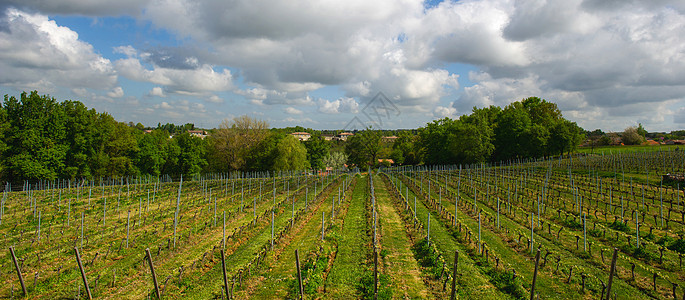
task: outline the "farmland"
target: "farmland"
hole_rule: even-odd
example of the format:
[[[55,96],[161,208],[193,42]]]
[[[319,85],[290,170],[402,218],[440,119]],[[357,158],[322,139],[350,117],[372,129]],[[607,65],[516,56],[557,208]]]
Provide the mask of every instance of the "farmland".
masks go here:
[[[37,299],[88,298],[76,255],[77,248],[92,298],[156,298],[157,289],[164,299],[239,298],[297,298],[301,294],[296,263],[297,250],[304,298],[315,298],[447,299],[453,295],[461,299],[508,299],[529,298],[532,290],[541,299],[600,298],[608,293],[618,299],[682,298],[685,294],[682,256],[685,251],[685,196],[680,182],[664,181],[661,175],[685,173],[685,158],[682,151],[662,151],[609,153],[492,164],[404,167],[313,175],[298,173],[233,173],[172,180],[168,177],[119,178],[71,181],[25,182],[23,186],[5,186],[0,205],[0,298],[20,297],[24,292],[9,248],[13,249],[28,297]],[[150,261],[156,276],[156,289]]]

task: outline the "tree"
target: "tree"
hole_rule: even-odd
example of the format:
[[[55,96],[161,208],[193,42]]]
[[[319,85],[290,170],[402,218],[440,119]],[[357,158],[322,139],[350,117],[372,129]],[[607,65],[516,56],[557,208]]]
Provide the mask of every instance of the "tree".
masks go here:
[[[453,127],[455,121],[449,118],[444,118],[439,120],[435,120],[424,127],[419,129],[419,145],[422,145],[420,150],[425,163],[430,164],[446,164],[454,160],[450,152],[444,150],[448,148],[449,142],[447,138],[451,127]]]
[[[420,160],[419,156],[416,150],[414,140],[417,138],[411,132],[407,131],[400,131],[398,134],[396,139],[392,146],[392,151],[390,156],[396,164],[410,164],[408,165],[418,164]]]
[[[644,139],[648,133],[644,128],[641,123],[639,123],[637,129],[638,134]]]
[[[309,168],[309,163],[307,159],[307,150],[298,139],[293,136],[288,134],[278,142],[278,146],[276,148],[276,155],[274,160],[273,169],[274,171],[295,170],[303,170]]]
[[[334,170],[340,170],[345,169],[345,164],[346,164],[348,160],[348,156],[344,153],[343,152],[335,151],[336,152],[332,152],[323,159],[326,168],[330,168]]]
[[[644,140],[644,139],[640,134],[637,128],[633,126],[631,126],[626,128],[621,136],[621,141],[626,145],[636,145],[641,144]]]
[[[60,177],[74,178],[81,177],[88,178],[92,176],[91,161],[97,147],[96,141],[97,131],[96,123],[98,119],[98,114],[94,109],[88,110],[88,108],[80,102],[76,101],[63,101],[61,105],[65,113],[66,120],[65,124],[66,128],[66,138],[65,143],[69,146],[66,155],[65,168]]]
[[[349,162],[362,168],[368,165],[375,165],[377,162],[378,154],[381,149],[382,132],[377,130],[372,130],[370,126],[366,130],[357,132],[357,133],[346,140],[345,150],[348,155]]]
[[[304,142],[307,152],[307,158],[312,169],[321,169],[325,167],[323,160],[329,153],[330,147],[330,142],[327,141],[319,134],[314,135],[308,140]]]
[[[562,155],[564,151],[569,153],[576,149],[577,145],[581,143],[584,138],[583,130],[574,122],[561,119],[552,129],[550,139],[550,149],[552,150],[552,154],[557,154]]]
[[[6,133],[9,129],[10,125],[7,119],[7,114],[6,110],[1,102],[0,104],[0,181],[6,181],[5,177],[3,176],[5,168],[5,162],[1,158],[6,157],[6,152],[8,148],[5,142],[5,137]]]
[[[212,165],[214,171],[239,170],[244,170],[246,167],[246,160],[250,153],[258,145],[269,135],[268,123],[244,115],[230,120],[224,120],[216,131],[210,136],[209,141],[211,148]]]
[[[4,102],[9,129],[6,137],[7,149],[3,158],[8,177],[14,180],[21,179],[45,179],[52,180],[58,178],[65,166],[65,158],[68,147],[65,143],[66,136],[64,111],[54,98],[47,96],[41,96],[34,90],[30,95],[24,92],[19,99],[5,95]]]
[[[166,151],[168,147],[169,141],[168,135],[165,131],[156,129],[151,132],[152,133],[139,135],[138,145],[140,150],[137,154],[136,159],[136,164],[142,174],[149,174],[155,176],[159,176],[163,174],[164,165],[166,164],[168,154]]]
[[[205,158],[206,151],[204,141],[205,140],[192,136],[188,132],[175,136],[174,139],[177,143],[180,149],[180,153],[177,166],[177,172],[186,176],[190,176],[199,175],[201,170],[207,165]]]
[[[506,107],[502,112],[500,116],[497,120],[497,124],[494,130],[495,140],[494,139],[495,151],[495,160],[505,160],[520,157],[527,157],[529,152],[528,149],[532,143],[528,143],[527,139],[531,137],[530,130],[532,121],[528,113],[524,108],[522,102],[514,102]]]

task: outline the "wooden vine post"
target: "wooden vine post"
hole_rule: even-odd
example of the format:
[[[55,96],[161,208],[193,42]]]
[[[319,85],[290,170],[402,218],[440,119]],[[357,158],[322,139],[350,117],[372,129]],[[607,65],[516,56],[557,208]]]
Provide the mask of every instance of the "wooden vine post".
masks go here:
[[[222,267],[223,277],[224,289],[226,297],[226,299],[230,299],[229,289],[228,284],[226,269],[225,260],[225,254],[224,249],[221,249],[221,255]]]
[[[75,250],[75,254],[82,278],[85,288],[88,298],[88,299],[92,299],[92,295],[89,287],[85,271],[82,264],[79,252],[77,246],[73,249]]]
[[[610,299],[612,282],[613,282],[613,277],[615,273],[616,264],[618,248],[614,248],[614,251],[610,270],[610,274],[607,286],[606,298],[604,299]]]
[[[451,288],[451,294],[450,298],[451,300],[455,300],[456,298],[456,277],[457,273],[458,261],[459,251],[457,250],[455,250],[455,257],[454,262],[453,275]]]
[[[535,296],[535,288],[538,270],[540,255],[540,249],[537,249],[537,253],[535,259],[535,266],[533,276],[531,289],[530,300],[533,300]]]
[[[146,254],[149,264],[153,280],[154,288],[155,286],[155,291],[157,298],[157,299],[161,299],[161,295],[159,289],[159,287],[156,275],[152,261],[152,258],[150,253],[149,248],[146,248]]]
[[[299,257],[299,252],[297,248],[295,251],[296,264],[298,280],[299,287],[300,299],[304,299],[304,293],[302,280],[300,264]]]
[[[23,278],[14,250],[14,248],[13,247],[9,247],[10,252],[18,275],[24,296],[28,296],[27,292]]]

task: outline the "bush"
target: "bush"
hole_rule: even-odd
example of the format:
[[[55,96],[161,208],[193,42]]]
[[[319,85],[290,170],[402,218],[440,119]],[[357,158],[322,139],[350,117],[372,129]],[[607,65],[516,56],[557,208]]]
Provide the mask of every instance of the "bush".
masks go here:
[[[362,299],[374,299],[374,277],[373,270],[368,270],[362,277],[357,288],[362,295]],[[389,275],[384,274],[379,274],[378,281],[378,290],[377,299],[392,299],[392,290],[390,287],[391,284]]]
[[[629,230],[630,230],[626,224],[620,221],[617,220],[609,224],[609,228],[619,231],[625,232],[629,232]]]
[[[412,247],[412,251],[414,252],[414,256],[422,267],[425,268],[425,273],[426,273],[433,278],[437,278],[440,277],[442,271],[442,267],[439,261],[437,253],[433,252],[431,248],[428,244],[425,239],[421,239],[415,243]]]
[[[508,272],[501,272],[491,269],[490,274],[493,284],[499,289],[506,293],[512,295],[516,299],[526,299],[527,293],[518,280],[514,278],[512,273]]]

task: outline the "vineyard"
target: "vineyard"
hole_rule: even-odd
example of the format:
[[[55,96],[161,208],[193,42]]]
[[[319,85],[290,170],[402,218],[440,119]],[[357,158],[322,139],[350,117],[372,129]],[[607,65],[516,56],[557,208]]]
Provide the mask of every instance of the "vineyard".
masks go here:
[[[312,174],[300,173],[232,173],[193,178],[117,178],[73,181],[27,182],[20,186],[5,184],[0,205],[0,297],[37,299],[74,298],[262,299],[281,298],[332,299],[347,298],[412,299],[498,299],[521,298],[561,299],[616,299],[685,298],[683,259],[685,251],[685,196],[683,192],[684,152],[671,149],[662,151],[589,154],[492,164],[384,168],[362,172]]]

